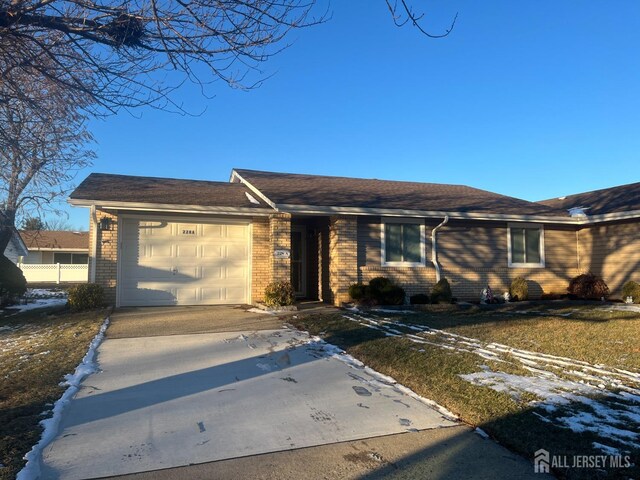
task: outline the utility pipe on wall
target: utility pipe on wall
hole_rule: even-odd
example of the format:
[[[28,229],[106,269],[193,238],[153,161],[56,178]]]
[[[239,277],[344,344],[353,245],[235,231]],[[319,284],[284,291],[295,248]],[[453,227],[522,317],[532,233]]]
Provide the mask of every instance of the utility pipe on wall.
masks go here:
[[[437,231],[442,227],[447,224],[449,220],[449,216],[445,215],[444,220],[433,229],[431,234],[432,250],[431,261],[434,266],[436,274],[436,281],[441,281],[441,271],[440,266],[438,262],[437,251]]]
[[[95,205],[90,206],[90,220],[92,224],[93,239],[89,239],[92,240],[91,247],[90,269],[89,276],[89,281],[94,284],[96,280],[96,260],[97,256],[98,230],[98,225]]]

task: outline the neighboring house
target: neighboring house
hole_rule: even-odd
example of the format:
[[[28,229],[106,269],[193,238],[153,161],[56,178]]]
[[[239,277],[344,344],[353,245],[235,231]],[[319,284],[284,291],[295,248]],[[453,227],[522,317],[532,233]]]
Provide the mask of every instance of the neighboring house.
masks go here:
[[[640,212],[633,203],[622,204],[618,210],[595,215],[569,215],[566,205],[534,203],[464,186],[277,173],[234,169],[229,183],[99,174],[90,174],[69,197],[72,205],[90,207],[90,279],[104,286],[109,300],[119,305],[226,304],[251,303],[262,299],[265,286],[272,281],[291,281],[298,296],[340,304],[349,299],[348,286],[383,275],[402,285],[409,295],[428,292],[439,277],[447,277],[457,298],[477,300],[487,283],[498,293],[506,291],[513,277],[524,276],[530,283],[530,293],[535,297],[544,292],[564,293],[570,279],[584,270],[584,259],[592,244],[582,243],[583,231],[597,231],[624,218],[632,227],[627,242],[640,244],[637,226]],[[622,280],[637,272],[637,264],[609,281],[615,294]]]
[[[28,248],[29,254],[24,259],[22,263],[27,264],[53,264],[57,263],[66,264],[88,264],[89,250],[89,232],[34,230],[29,231],[21,231],[20,234]]]
[[[37,230],[20,231],[21,236],[29,251],[28,255],[23,258],[19,265],[29,283],[44,283],[87,282],[88,278],[89,244],[89,232]]]
[[[10,260],[15,263],[19,263],[20,259],[26,257],[28,254],[28,249],[20,235],[16,229],[13,229],[12,236],[7,246],[4,251],[4,255]]]

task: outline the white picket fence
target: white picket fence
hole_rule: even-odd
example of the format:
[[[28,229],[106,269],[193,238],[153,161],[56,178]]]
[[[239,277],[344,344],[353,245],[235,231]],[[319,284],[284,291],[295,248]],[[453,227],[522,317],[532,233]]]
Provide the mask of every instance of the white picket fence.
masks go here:
[[[88,264],[24,264],[18,263],[18,266],[22,271],[28,283],[79,283],[88,281]]]

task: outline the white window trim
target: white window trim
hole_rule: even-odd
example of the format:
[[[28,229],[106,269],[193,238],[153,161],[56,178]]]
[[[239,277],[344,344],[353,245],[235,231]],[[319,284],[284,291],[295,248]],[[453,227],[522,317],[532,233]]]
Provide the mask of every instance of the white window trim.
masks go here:
[[[513,268],[545,268],[546,264],[545,259],[544,225],[535,223],[507,223],[507,235],[508,257],[508,267]],[[513,228],[535,228],[540,230],[540,263],[520,263],[512,261],[512,253],[511,230]]]
[[[381,223],[381,266],[402,267],[414,267],[425,266],[426,262],[426,233],[424,219],[408,218],[382,218]],[[420,238],[421,260],[420,262],[386,261],[386,242],[385,238],[386,224],[389,223],[415,224],[420,225]]]

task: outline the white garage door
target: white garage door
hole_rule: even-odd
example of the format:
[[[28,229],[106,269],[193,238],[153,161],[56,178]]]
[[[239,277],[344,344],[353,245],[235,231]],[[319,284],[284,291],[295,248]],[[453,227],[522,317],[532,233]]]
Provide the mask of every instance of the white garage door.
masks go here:
[[[119,282],[119,304],[125,306],[148,305],[183,305],[247,303],[249,299],[249,224],[223,223],[194,223],[124,217],[122,221]]]

